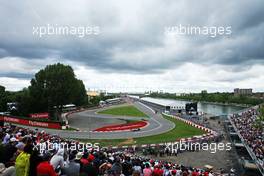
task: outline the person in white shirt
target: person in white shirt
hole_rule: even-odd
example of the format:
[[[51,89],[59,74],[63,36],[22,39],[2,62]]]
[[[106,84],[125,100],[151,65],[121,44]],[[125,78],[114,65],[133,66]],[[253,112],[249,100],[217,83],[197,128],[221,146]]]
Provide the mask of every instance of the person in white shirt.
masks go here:
[[[61,170],[62,169],[64,165],[64,156],[63,158],[64,154],[64,149],[59,149],[55,155],[51,158],[50,163],[53,167],[55,171],[58,167],[59,165]]]

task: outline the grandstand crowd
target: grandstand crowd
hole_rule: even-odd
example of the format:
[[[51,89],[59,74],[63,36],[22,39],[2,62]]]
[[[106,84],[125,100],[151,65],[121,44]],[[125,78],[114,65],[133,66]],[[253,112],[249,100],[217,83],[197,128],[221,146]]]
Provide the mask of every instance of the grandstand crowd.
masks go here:
[[[237,129],[243,138],[246,143],[251,149],[255,155],[259,163],[264,167],[264,137],[263,126],[264,126],[263,122],[257,122],[257,120],[259,113],[257,108],[255,109],[251,108],[253,109],[248,109],[248,110],[239,114],[234,114],[231,118]],[[263,123],[261,124],[256,124],[258,123]]]
[[[38,148],[35,147],[37,143],[46,142],[54,142],[58,143],[63,142],[73,142],[56,136],[47,134],[43,131],[27,129],[11,125],[6,125],[0,128],[0,136],[2,143],[0,146],[0,175],[5,176],[56,176],[60,175],[69,176],[91,176],[104,175],[117,176],[121,175],[128,176],[206,176],[223,175],[220,173],[217,174],[210,169],[189,167],[174,163],[146,158],[145,156],[139,156],[131,149],[120,150],[106,149],[96,150],[92,149],[81,152],[77,150],[57,148],[40,152]]]

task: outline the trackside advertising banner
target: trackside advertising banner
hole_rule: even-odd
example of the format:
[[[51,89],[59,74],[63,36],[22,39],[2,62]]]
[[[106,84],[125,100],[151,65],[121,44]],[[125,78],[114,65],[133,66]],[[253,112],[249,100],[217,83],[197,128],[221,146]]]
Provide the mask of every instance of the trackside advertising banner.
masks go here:
[[[29,117],[32,118],[42,118],[46,119],[49,118],[49,113],[45,112],[43,113],[39,113],[29,114]]]
[[[0,114],[0,121],[8,122],[9,123],[13,123],[29,126],[39,127],[46,128],[57,129],[61,129],[61,124],[58,122],[47,122],[37,121],[25,119],[20,118],[16,117],[8,116],[1,116]]]

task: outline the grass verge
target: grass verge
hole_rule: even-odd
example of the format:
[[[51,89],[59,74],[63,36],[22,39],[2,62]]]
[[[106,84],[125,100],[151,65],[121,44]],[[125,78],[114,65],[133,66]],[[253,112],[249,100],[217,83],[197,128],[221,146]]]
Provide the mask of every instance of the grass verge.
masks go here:
[[[146,137],[132,138],[134,139],[129,141],[131,141],[131,143],[127,145],[140,144],[151,144],[155,143],[155,144],[167,142],[172,142],[178,140],[176,139],[185,138],[192,137],[192,136],[205,134],[205,131],[199,129],[187,124],[180,120],[175,119],[165,115],[163,117],[168,120],[175,124],[175,128],[169,131],[162,134],[155,135]],[[91,139],[93,140],[85,139],[78,139],[82,142],[98,143],[102,146],[108,146],[112,145],[113,146],[117,146],[127,141],[127,139]]]
[[[129,105],[127,106],[123,106],[111,108],[105,110],[99,111],[96,113],[101,114],[114,115],[121,116],[125,116],[142,117],[147,117],[147,115],[139,110],[134,106],[133,105]]]

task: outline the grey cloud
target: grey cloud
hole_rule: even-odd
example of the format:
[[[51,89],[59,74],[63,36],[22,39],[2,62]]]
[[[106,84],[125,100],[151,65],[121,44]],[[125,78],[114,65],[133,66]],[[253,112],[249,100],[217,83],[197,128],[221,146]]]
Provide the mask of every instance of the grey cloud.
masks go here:
[[[2,1],[0,9],[0,57],[19,57],[27,59],[45,59],[51,57],[83,64],[93,67],[101,71],[110,72],[149,73],[159,73],[170,68],[176,68],[185,63],[190,62],[208,65],[212,64],[231,65],[242,67],[248,64],[252,65],[257,62],[263,64],[264,52],[262,48],[264,44],[263,30],[264,8],[262,0],[244,1],[227,1],[211,2],[210,0],[201,2],[189,1],[156,1],[128,1],[132,4],[127,5],[122,1],[102,1],[98,2],[86,1],[51,1],[39,2],[27,1],[27,3],[21,3],[21,1],[14,1],[7,3]],[[178,24],[203,25],[217,25],[232,26],[233,33],[230,39],[221,36],[214,38],[203,36],[184,36],[185,40],[178,43],[180,46],[184,46],[184,50],[178,50],[175,45],[175,51],[170,54],[166,54],[167,48],[164,37],[164,27]],[[97,36],[93,36],[86,38],[68,37],[50,37],[37,38],[32,35],[32,27],[36,25],[48,24],[70,24],[74,26],[91,24],[100,26],[101,34]],[[140,58],[125,57],[125,55],[117,60],[114,59],[115,54],[123,53],[141,53],[134,56]],[[152,54],[151,52],[159,49],[162,51]],[[133,59],[139,62],[132,62]],[[105,6],[106,2],[110,6]],[[73,2],[76,6],[72,6]]]
[[[0,73],[0,78],[3,77],[16,78],[20,79],[24,79],[31,80],[29,79],[33,78],[34,74],[26,73],[19,73],[9,72],[7,73]]]

